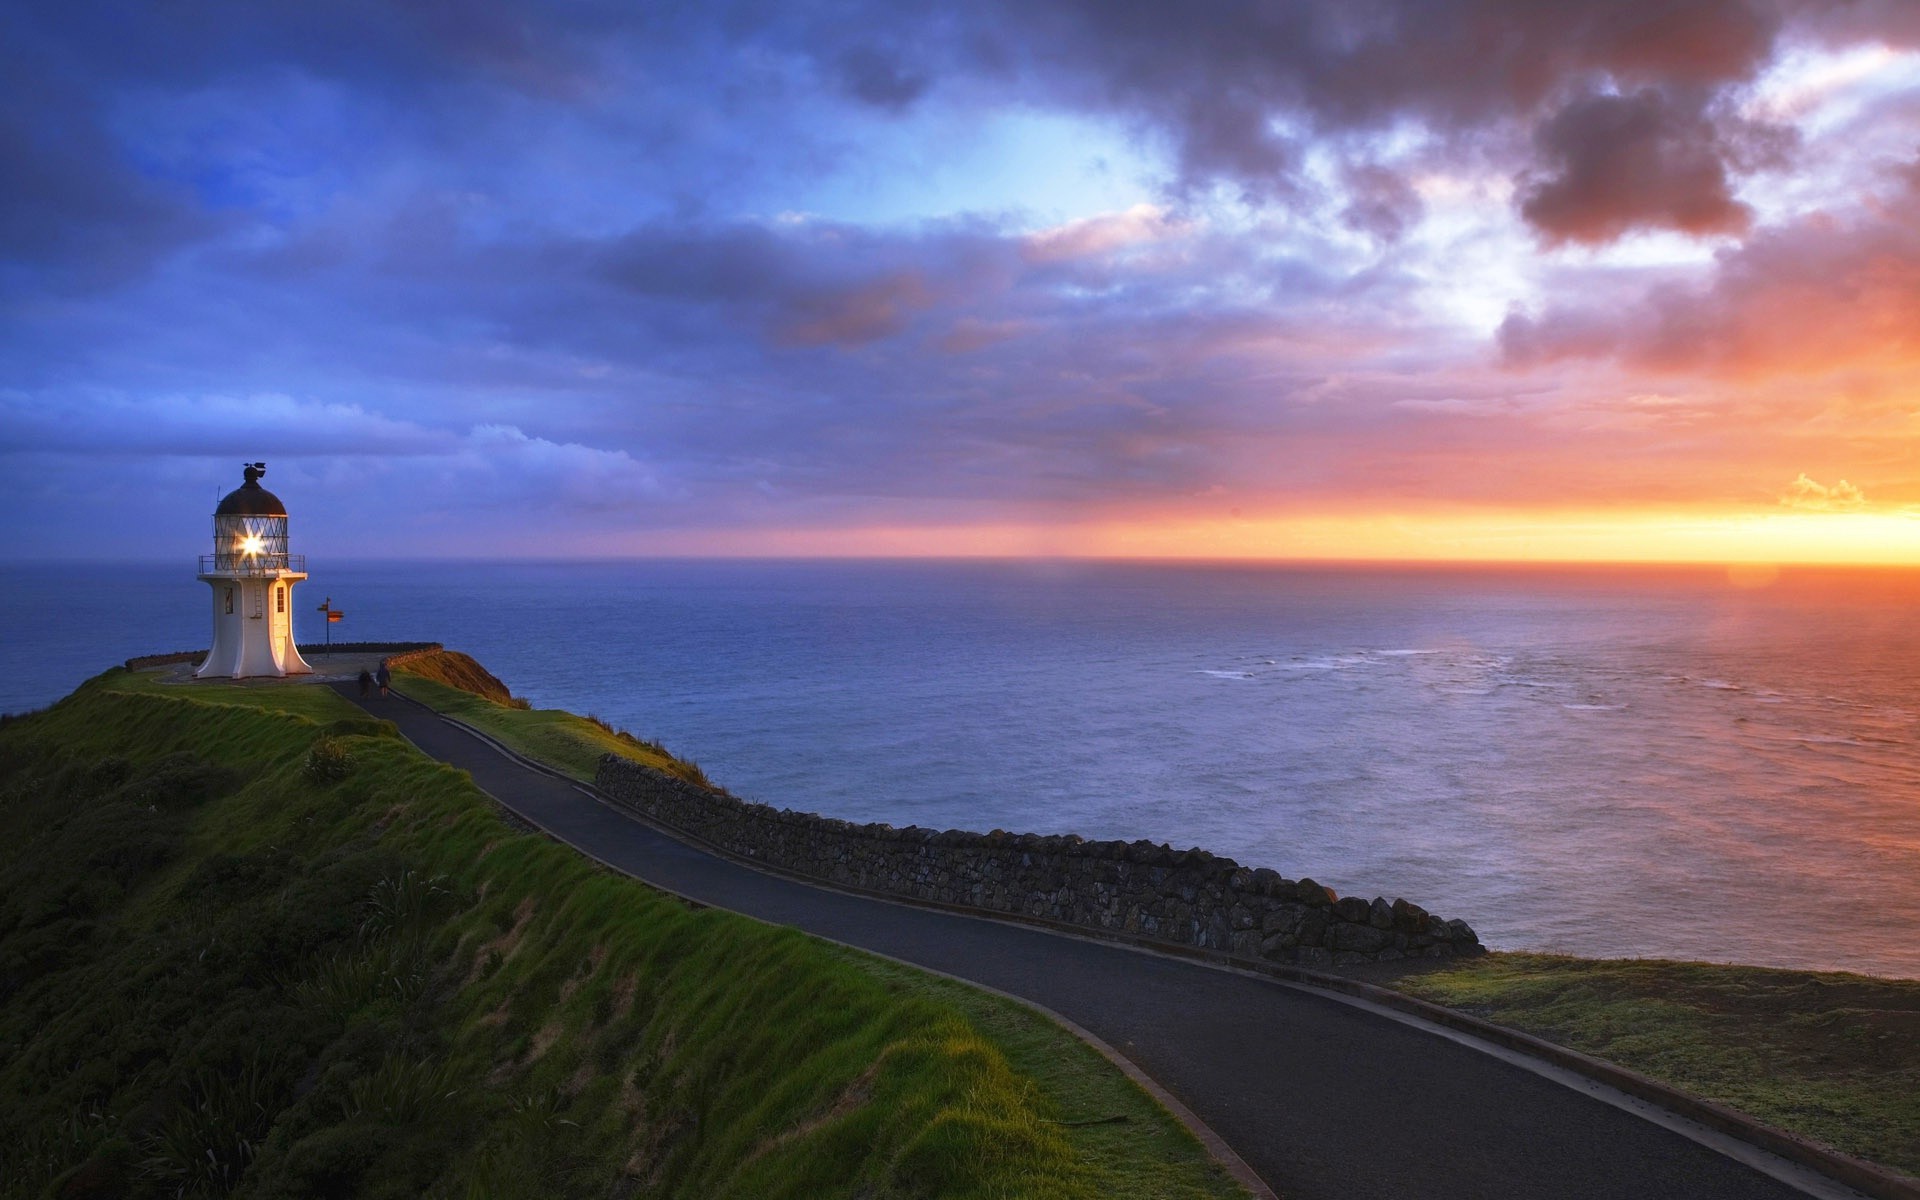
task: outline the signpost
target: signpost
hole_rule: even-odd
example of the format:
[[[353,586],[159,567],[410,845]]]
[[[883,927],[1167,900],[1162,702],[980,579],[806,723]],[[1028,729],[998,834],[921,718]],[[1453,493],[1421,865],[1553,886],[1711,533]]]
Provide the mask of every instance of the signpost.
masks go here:
[[[326,655],[330,658],[331,640],[331,625],[340,622],[344,615],[344,611],[332,609],[329,596],[317,609],[325,614],[326,622]]]

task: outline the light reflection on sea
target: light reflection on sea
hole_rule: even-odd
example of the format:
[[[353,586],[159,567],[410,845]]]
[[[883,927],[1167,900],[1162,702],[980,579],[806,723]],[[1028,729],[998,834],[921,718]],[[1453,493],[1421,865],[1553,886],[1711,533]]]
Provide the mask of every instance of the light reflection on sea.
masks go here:
[[[1402,896],[1473,923],[1491,945],[1602,955],[1671,956],[1920,975],[1920,572],[1788,571],[1768,588],[1735,587],[1723,571],[1638,569],[1449,570],[942,563],[446,564],[429,568],[315,562],[310,608],[324,592],[349,613],[348,637],[434,637],[472,653],[536,703],[590,713],[668,743],[744,796],[861,821],[1086,834],[1197,845],[1362,895]],[[152,604],[103,655],[49,625],[30,649],[11,637],[4,665],[11,709],[47,701],[123,653],[204,643],[200,595],[188,572],[126,576]],[[31,591],[14,568],[0,574],[0,616],[32,626]],[[98,657],[58,678],[41,669],[89,652]]]

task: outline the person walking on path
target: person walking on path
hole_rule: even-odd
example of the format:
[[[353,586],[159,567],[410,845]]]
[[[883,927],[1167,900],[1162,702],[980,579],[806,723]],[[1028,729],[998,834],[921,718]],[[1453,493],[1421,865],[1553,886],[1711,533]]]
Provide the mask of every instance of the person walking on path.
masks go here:
[[[391,675],[387,658],[383,658],[379,664],[375,677],[378,684],[380,697],[384,699],[388,697],[391,681]]]
[[[364,700],[370,696],[374,685],[374,678],[370,671],[363,668],[358,675],[359,696]]]

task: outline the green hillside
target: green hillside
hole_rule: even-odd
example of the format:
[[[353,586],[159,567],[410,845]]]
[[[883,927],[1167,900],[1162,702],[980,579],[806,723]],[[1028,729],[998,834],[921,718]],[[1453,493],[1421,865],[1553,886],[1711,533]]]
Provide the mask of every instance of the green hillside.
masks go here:
[[[0,1196],[739,1197],[1209,1197],[1241,1194],[1173,1121],[1093,1052],[1020,1006],[788,931],[686,904],[598,868],[543,836],[516,831],[463,773],[433,762],[320,687],[169,684],[116,670],[48,710],[0,728]]]

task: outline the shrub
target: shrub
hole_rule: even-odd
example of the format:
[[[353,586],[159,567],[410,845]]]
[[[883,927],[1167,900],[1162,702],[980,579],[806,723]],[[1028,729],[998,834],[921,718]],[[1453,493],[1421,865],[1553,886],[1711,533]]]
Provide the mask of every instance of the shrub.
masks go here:
[[[304,772],[310,781],[323,785],[337,782],[347,777],[353,770],[353,756],[344,741],[331,735],[322,735],[311,744],[305,763]]]
[[[342,1025],[360,1009],[380,999],[389,997],[405,1005],[419,998],[426,991],[431,970],[416,944],[386,940],[355,949],[341,950],[320,958],[306,976],[291,985],[298,1002]]]
[[[347,1120],[365,1116],[387,1125],[410,1125],[430,1122],[446,1115],[459,1092],[450,1063],[390,1057],[371,1073],[349,1082],[341,1114]]]
[[[204,1068],[191,1082],[186,1096],[169,1111],[143,1145],[147,1155],[141,1164],[142,1176],[170,1187],[178,1194],[223,1193],[232,1189],[254,1159],[257,1147],[278,1114],[283,1068],[279,1061],[255,1055],[243,1069],[229,1073]]]
[[[428,877],[408,867],[395,875],[385,875],[371,887],[364,903],[367,913],[360,926],[363,937],[416,930],[435,917],[443,915],[455,907],[457,898],[450,880],[444,873]]]

